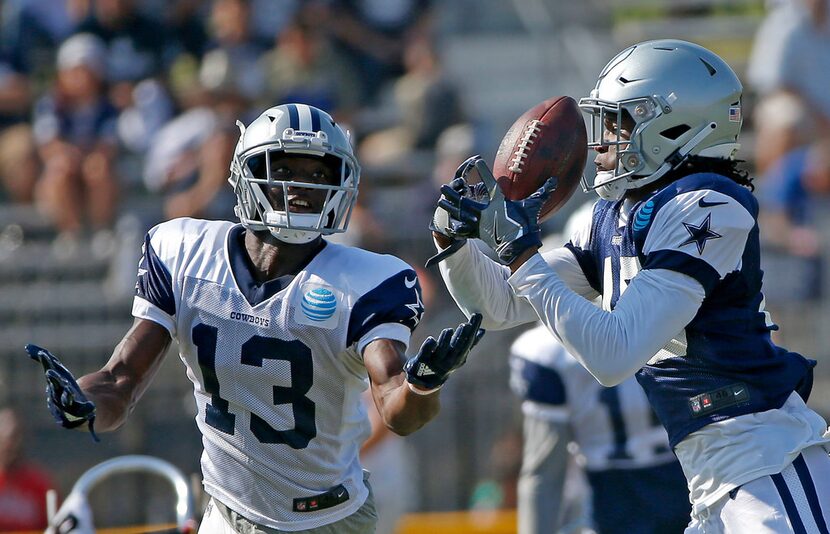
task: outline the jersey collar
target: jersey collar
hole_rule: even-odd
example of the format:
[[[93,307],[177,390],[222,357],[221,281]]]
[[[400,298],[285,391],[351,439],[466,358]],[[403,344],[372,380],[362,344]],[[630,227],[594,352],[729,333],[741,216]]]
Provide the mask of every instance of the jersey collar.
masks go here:
[[[246,252],[244,242],[244,227],[239,224],[232,227],[228,233],[227,242],[227,255],[231,272],[238,288],[251,306],[256,306],[269,299],[288,287],[295,278],[296,274],[282,276],[259,284],[253,274],[254,268]],[[327,246],[327,242],[323,240],[323,244],[308,260],[299,270],[305,269]]]

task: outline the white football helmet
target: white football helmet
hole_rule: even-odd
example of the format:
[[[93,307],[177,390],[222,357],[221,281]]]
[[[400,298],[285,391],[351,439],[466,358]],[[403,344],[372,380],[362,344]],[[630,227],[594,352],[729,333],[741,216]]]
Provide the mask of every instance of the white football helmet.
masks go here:
[[[239,120],[240,135],[231,164],[229,181],[237,197],[236,213],[244,227],[253,230],[269,230],[274,237],[286,243],[307,243],[322,234],[342,233],[347,229],[352,210],[357,198],[360,170],[347,133],[336,124],[330,115],[314,107],[303,104],[285,104],[267,109],[246,128]],[[334,156],[340,163],[340,185],[334,185],[276,180],[272,177],[271,162],[273,152],[323,157]],[[328,191],[321,213],[295,213],[290,209],[288,199],[289,188],[321,189]],[[285,211],[276,210],[268,198],[267,191],[271,188],[281,188],[284,200]]]
[[[617,163],[614,171],[598,172],[593,185],[582,179],[585,191],[595,190],[602,198],[613,200],[621,198],[626,190],[642,187],[657,180],[676,167],[689,155],[722,158],[732,158],[739,147],[737,140],[742,122],[741,105],[742,85],[730,66],[713,52],[690,42],[666,39],[643,42],[623,50],[604,67],[590,96],[579,100],[580,108],[592,118],[589,148],[617,146]],[[621,139],[621,116],[627,113],[634,122],[630,140]],[[606,117],[616,124],[616,132],[611,132],[611,139],[605,139],[605,123]]]

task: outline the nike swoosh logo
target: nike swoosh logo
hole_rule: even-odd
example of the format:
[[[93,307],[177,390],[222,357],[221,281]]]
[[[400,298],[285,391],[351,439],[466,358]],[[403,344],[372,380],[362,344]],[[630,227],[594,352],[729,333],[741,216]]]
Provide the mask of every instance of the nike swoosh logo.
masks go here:
[[[728,202],[727,201],[719,202],[708,202],[703,198],[701,198],[698,202],[698,206],[702,208],[706,208],[711,207],[728,204]]]
[[[409,279],[405,278],[404,283],[406,287],[410,289],[414,287],[417,281],[417,276],[410,281]]]
[[[745,390],[742,389],[734,391],[734,396],[737,396],[743,393],[743,391]]]

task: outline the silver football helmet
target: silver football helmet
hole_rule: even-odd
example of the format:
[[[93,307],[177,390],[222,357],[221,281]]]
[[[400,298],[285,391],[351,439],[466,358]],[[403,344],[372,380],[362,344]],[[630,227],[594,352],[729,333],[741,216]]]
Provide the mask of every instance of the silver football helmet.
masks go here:
[[[302,104],[286,104],[267,109],[246,128],[239,120],[240,137],[235,149],[228,180],[233,187],[237,198],[236,214],[245,227],[252,230],[269,230],[274,237],[286,243],[307,243],[322,234],[342,233],[347,229],[352,210],[357,198],[360,170],[347,133],[336,124],[330,115],[314,107]],[[339,185],[298,182],[274,179],[271,170],[272,153],[319,156],[334,156],[340,164],[340,176]],[[300,188],[326,190],[326,198],[321,213],[292,213],[288,199],[289,188]],[[275,209],[268,197],[268,191],[272,188],[282,189],[284,211]]]
[[[580,99],[580,108],[591,117],[589,148],[617,146],[617,163],[614,171],[598,172],[593,184],[583,181],[585,191],[595,190],[601,197],[612,200],[621,198],[626,190],[642,187],[657,180],[676,167],[689,155],[723,158],[732,158],[739,147],[737,140],[742,122],[741,105],[742,85],[730,66],[713,52],[690,42],[666,39],[642,42],[623,50],[604,67],[590,96]],[[633,121],[630,140],[621,139],[622,117],[627,114]],[[616,131],[606,132],[606,118],[616,124]]]

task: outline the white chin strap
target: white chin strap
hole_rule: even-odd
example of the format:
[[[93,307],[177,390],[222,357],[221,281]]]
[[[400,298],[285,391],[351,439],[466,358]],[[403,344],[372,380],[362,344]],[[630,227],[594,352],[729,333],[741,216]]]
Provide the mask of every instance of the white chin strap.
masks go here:
[[[597,171],[595,181],[594,179],[595,191],[603,200],[614,201],[619,200],[624,194],[626,190],[626,185],[627,181],[623,178],[616,178],[614,170],[608,171]]]
[[[268,229],[275,238],[283,242],[291,244],[300,244],[309,243],[322,234],[315,231],[284,228],[276,228],[269,225]],[[308,227],[316,226],[319,219],[319,214],[291,214],[291,224]],[[266,223],[284,226],[288,226],[288,216],[286,212],[278,211],[272,211],[265,214]]]

